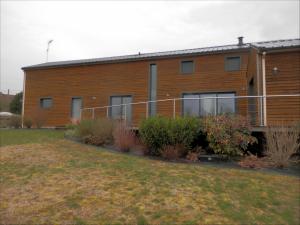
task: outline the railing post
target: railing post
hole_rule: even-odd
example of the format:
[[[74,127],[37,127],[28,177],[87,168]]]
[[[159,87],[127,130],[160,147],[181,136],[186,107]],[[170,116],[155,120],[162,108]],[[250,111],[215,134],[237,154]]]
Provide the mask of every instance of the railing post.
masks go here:
[[[92,118],[94,121],[95,117],[95,110],[96,109],[92,108]]]
[[[80,107],[80,113],[79,118],[81,122],[82,119],[82,109]]]
[[[264,126],[263,115],[263,101],[262,96],[259,97],[260,103],[260,126]]]
[[[148,113],[149,115],[148,111],[149,109],[147,108],[149,108],[148,104],[150,103],[146,102],[146,118],[148,118]]]
[[[106,115],[108,119],[109,117],[109,107],[106,107]]]
[[[175,120],[176,114],[176,100],[174,97],[173,102],[173,117]]]
[[[126,108],[126,103],[124,106],[124,112],[125,110],[124,115],[125,118],[124,119],[126,124],[126,115],[127,117]]]

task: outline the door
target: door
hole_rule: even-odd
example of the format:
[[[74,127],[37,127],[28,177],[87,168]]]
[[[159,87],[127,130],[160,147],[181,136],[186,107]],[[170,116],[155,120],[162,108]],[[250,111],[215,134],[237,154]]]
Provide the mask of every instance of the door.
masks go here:
[[[111,118],[114,119],[125,120],[128,122],[132,121],[131,120],[132,114],[132,105],[129,103],[132,103],[132,97],[130,96],[112,96],[110,102],[111,100]]]
[[[80,112],[81,114],[80,110],[82,106],[82,99],[80,98],[72,98],[71,114],[72,119],[80,119]]]

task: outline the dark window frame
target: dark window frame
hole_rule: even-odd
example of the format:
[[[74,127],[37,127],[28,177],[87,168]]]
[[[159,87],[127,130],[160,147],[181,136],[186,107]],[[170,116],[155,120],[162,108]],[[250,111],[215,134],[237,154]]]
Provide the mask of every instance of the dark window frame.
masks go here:
[[[148,85],[149,83],[148,88],[148,100],[151,101],[153,100],[151,98],[152,85],[151,78],[151,66],[154,65],[156,66],[156,91],[155,89],[156,93],[156,99],[152,101],[154,101],[158,100],[157,99],[157,95],[158,73],[158,67],[157,63],[153,62],[149,63],[149,74]],[[157,112],[157,106],[156,102],[151,103],[150,101],[148,104],[148,116],[155,116]],[[151,105],[155,105],[155,110],[153,111],[151,111]]]
[[[51,97],[43,97],[39,99],[39,104],[40,108],[45,109],[49,109],[53,107],[53,98]],[[48,107],[44,107],[43,105],[43,101],[46,100],[51,100],[51,105]]]
[[[191,59],[186,59],[188,60],[181,60],[180,63],[180,73],[184,75],[187,75],[194,74],[195,70],[195,60]],[[183,68],[182,64],[184,63],[188,63],[186,62],[192,62],[192,71],[190,72],[183,72]]]
[[[224,60],[224,70],[227,72],[231,72],[240,71],[241,69],[242,59],[241,61],[241,56],[226,56]],[[232,58],[238,58],[239,60],[239,68],[237,69],[229,69],[227,65],[227,61],[230,59],[234,59]]]
[[[116,97],[120,97],[121,99],[121,105],[123,104],[123,98],[130,97],[131,99],[131,104],[133,101],[133,95],[112,95],[110,96],[109,97],[109,106],[113,105],[112,104],[112,98]],[[112,116],[112,107],[109,107],[109,118],[112,119],[113,119]],[[131,107],[131,114],[129,120],[130,121],[132,121],[132,116],[133,115],[132,111],[133,113],[132,108],[132,104]],[[123,106],[121,106],[121,110],[122,116],[123,114]]]
[[[210,94],[214,94],[218,97],[219,94],[234,94],[232,95],[236,96],[236,92],[234,91],[229,91],[227,92],[183,92],[181,95],[182,100],[181,101],[181,106],[182,104],[181,111],[181,115],[184,116],[184,95],[199,95]],[[237,114],[238,112],[237,104],[236,99],[235,97],[234,99],[234,110],[233,114]],[[218,99],[216,99],[216,115],[221,115],[219,114],[218,113]],[[203,117],[200,114],[201,107],[200,106],[200,101],[202,100],[199,100],[199,112],[198,117]]]

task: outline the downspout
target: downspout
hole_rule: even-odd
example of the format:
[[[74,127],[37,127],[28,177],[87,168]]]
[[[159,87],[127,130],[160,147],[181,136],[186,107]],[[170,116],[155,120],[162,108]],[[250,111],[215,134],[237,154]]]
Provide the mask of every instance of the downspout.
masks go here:
[[[263,93],[262,93],[263,95],[263,126],[267,126],[267,114],[266,97],[266,75],[265,60],[266,52],[263,52],[262,55],[262,85],[263,91],[262,89]]]
[[[257,96],[260,96],[261,94],[261,60],[259,52],[257,52],[256,57],[256,77],[257,83],[256,81],[257,89]],[[261,98],[257,99],[259,100],[258,106],[259,110],[259,118],[260,126],[263,126],[263,114],[262,110],[263,110],[262,104],[262,100]]]
[[[25,89],[26,77],[26,73],[24,70],[23,88],[23,92],[22,107],[22,128],[24,128],[24,116],[25,102]]]

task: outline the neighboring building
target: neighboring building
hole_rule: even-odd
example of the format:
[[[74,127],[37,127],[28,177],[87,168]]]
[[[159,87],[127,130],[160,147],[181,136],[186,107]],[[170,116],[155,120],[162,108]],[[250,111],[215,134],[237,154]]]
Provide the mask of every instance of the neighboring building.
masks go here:
[[[127,121],[131,121],[133,126],[137,126],[140,120],[151,115],[177,116],[184,115],[194,115],[201,116],[228,112],[240,114],[248,117],[254,125],[260,126],[284,122],[288,123],[300,120],[300,39],[295,39],[250,43],[244,43],[240,36],[238,44],[203,48],[142,54],[72,61],[50,62],[22,68],[24,72],[24,116],[29,117],[38,111],[47,118],[46,127],[63,126],[69,123],[71,118],[95,118],[108,116],[115,118],[126,117]],[[292,96],[263,98],[237,98],[237,96],[286,95],[296,95]],[[89,108],[123,104],[142,102],[145,103],[121,106],[87,109]],[[148,104],[145,102],[175,98],[185,98],[185,100],[167,101],[152,102]],[[199,100],[187,98],[200,98],[207,98]]]
[[[12,95],[8,93],[7,94],[0,92],[0,112],[8,112],[10,110],[9,107],[9,106],[15,95]]]

